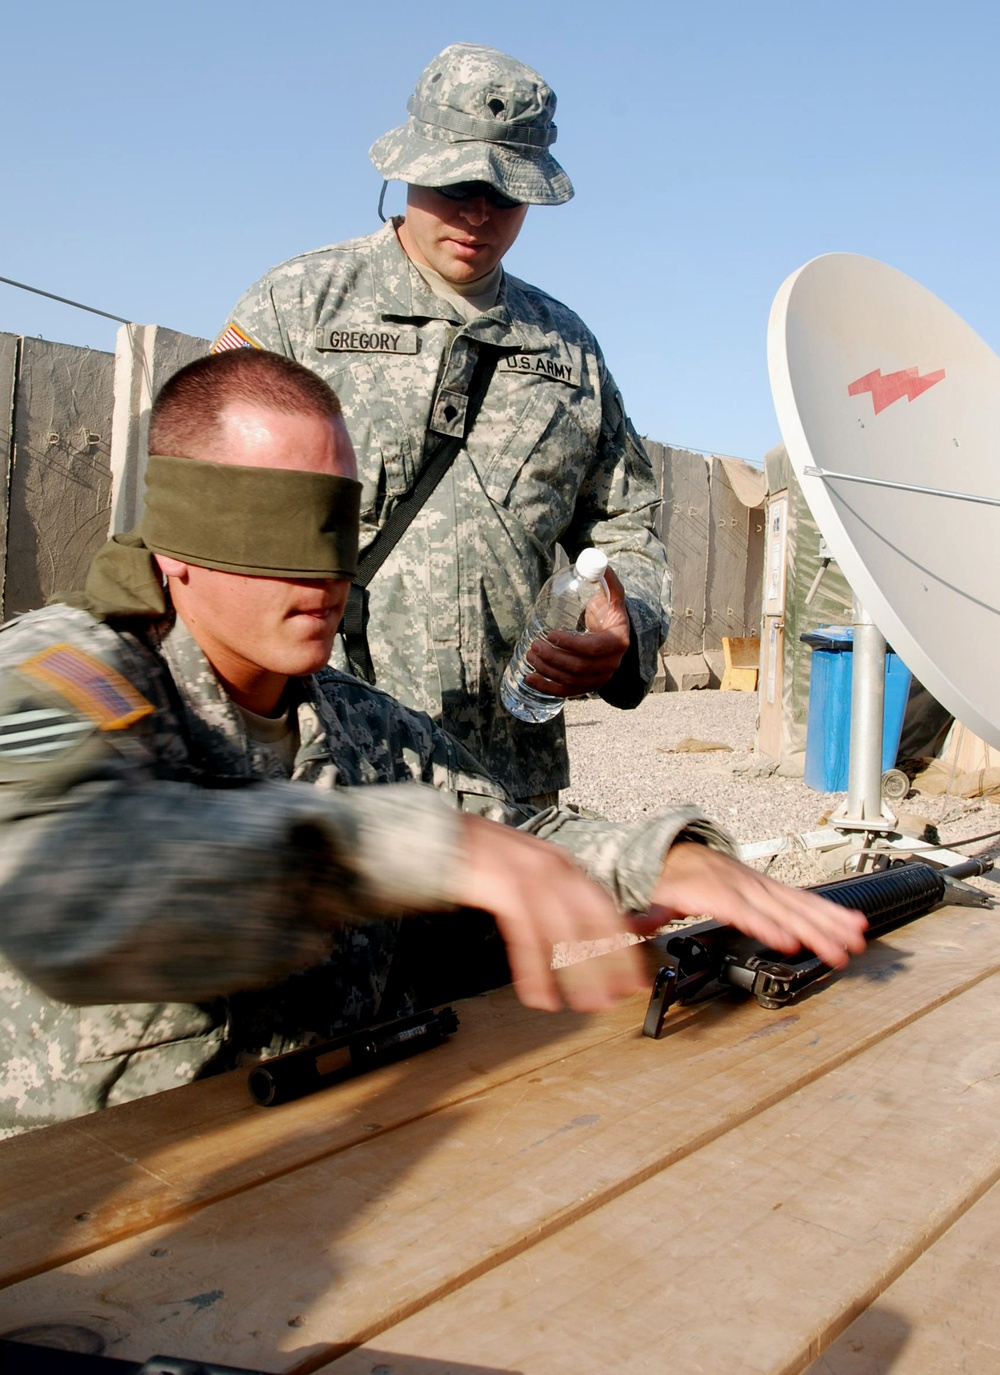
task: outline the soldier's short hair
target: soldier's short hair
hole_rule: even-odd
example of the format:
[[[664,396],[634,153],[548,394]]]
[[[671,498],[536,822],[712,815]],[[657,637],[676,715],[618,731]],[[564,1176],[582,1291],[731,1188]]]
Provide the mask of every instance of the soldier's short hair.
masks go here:
[[[232,402],[248,403],[289,414],[308,414],[331,420],[341,414],[340,400],[329,385],[303,365],[284,356],[258,349],[238,349],[204,356],[183,367],[165,383],[152,404],[148,446],[150,453],[196,458],[214,438],[222,410]]]

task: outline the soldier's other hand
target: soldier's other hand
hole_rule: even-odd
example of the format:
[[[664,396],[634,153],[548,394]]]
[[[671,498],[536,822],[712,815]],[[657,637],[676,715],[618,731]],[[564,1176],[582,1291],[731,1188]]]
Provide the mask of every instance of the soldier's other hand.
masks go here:
[[[555,696],[570,697],[598,690],[609,681],[619,666],[629,645],[631,633],[623,586],[610,566],[605,574],[609,592],[609,601],[597,595],[586,608],[587,634],[553,630],[548,637],[533,642],[526,658],[534,671],[526,677],[527,684],[536,690]]]
[[[620,999],[644,989],[647,982],[635,945],[622,944],[598,959],[587,959],[553,970],[553,947],[556,943],[620,939],[628,928],[609,897],[559,846],[476,816],[462,816],[464,862],[453,900],[492,913],[505,944],[516,993],[525,1006],[556,1011],[566,1002],[577,1012],[605,1011]]]
[[[794,954],[804,946],[833,968],[847,965],[850,953],[860,953],[865,947],[866,920],[862,913],[841,906],[810,892],[781,884],[718,851],[697,843],[683,842],[670,847],[648,917],[642,918],[643,928],[655,921],[659,924],[682,917],[703,915],[731,925],[781,953]]]

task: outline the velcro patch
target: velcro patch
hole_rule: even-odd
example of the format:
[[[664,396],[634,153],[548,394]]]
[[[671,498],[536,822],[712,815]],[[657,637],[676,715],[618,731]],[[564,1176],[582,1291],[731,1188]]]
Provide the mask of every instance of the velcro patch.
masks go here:
[[[580,368],[568,355],[554,356],[549,353],[508,353],[500,359],[497,371],[499,375],[519,374],[558,381],[574,387],[580,387]]]
[[[0,760],[44,761],[71,748],[94,730],[93,722],[54,708],[27,708],[0,717]]]
[[[59,643],[17,665],[17,672],[28,676],[64,697],[80,710],[103,731],[121,730],[155,711],[155,707],[137,692],[129,681],[101,660],[67,643]]]
[[[377,324],[360,328],[331,328],[327,326],[317,326],[315,333],[315,348],[319,351],[404,354],[417,354],[419,343],[415,327],[409,326]]]
[[[249,348],[260,350],[261,346],[252,339],[235,323],[230,323],[213,344],[210,353],[215,354],[234,349]]]

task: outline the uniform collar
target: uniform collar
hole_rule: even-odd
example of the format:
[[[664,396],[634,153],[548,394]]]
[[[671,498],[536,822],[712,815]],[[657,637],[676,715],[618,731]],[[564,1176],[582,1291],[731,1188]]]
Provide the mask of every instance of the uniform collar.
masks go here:
[[[234,705],[224,691],[208,660],[182,620],[175,615],[172,621],[159,628],[155,636],[158,649],[178,690],[178,709],[181,715],[184,732],[191,746],[196,768],[222,778],[248,778],[252,776],[249,742],[245,727]]]
[[[178,690],[177,708],[181,716],[184,733],[192,748],[195,766],[209,779],[248,779],[261,776],[255,765],[255,750],[239,711],[224,690],[205,655],[182,620],[176,616],[152,636]],[[315,678],[311,675],[289,681],[290,708],[297,714],[300,742],[293,776],[299,777],[302,766],[321,757],[325,763],[327,755],[322,697]]]
[[[470,322],[466,321],[448,301],[436,295],[408,258],[398,241],[396,228],[402,217],[394,218],[370,238],[374,307],[381,317],[389,320],[442,319],[457,326],[471,338],[508,347],[520,347],[520,330],[514,333],[506,303],[507,273],[502,274],[497,304],[490,311]]]
[[[435,295],[408,259],[397,238],[396,227],[401,218],[395,217],[370,237],[371,273],[374,309],[385,320],[441,319],[458,326],[458,331],[477,341],[512,350],[548,350],[551,346],[551,334],[533,320],[538,311],[523,284],[504,270],[496,306],[471,322],[464,321],[448,302]]]
[[[410,320],[415,318],[442,319],[461,324],[460,317],[450,304],[434,294],[421,276],[413,267],[398,241],[396,229],[402,218],[394,216],[381,230],[371,236],[370,243],[374,306],[381,317],[391,320]]]

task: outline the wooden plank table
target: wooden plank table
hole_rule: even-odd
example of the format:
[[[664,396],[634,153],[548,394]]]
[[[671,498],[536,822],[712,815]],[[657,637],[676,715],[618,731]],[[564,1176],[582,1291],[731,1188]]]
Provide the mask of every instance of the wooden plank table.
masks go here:
[[[640,1036],[644,997],[595,1018],[528,1013],[507,989],[457,1005],[462,1025],[450,1042],[423,1055],[280,1108],[260,1109],[248,1097],[244,1075],[228,1075],[0,1144],[0,1333],[89,1332],[94,1349],[137,1362],[159,1353],[272,1372],[372,1375],[629,1372],[903,1375],[1000,1371],[1000,1324],[993,1299],[1000,1197],[1000,912],[948,907],[875,942],[844,976],[794,1005],[771,1012],[734,997],[670,1014],[671,1033],[657,1043]]]

